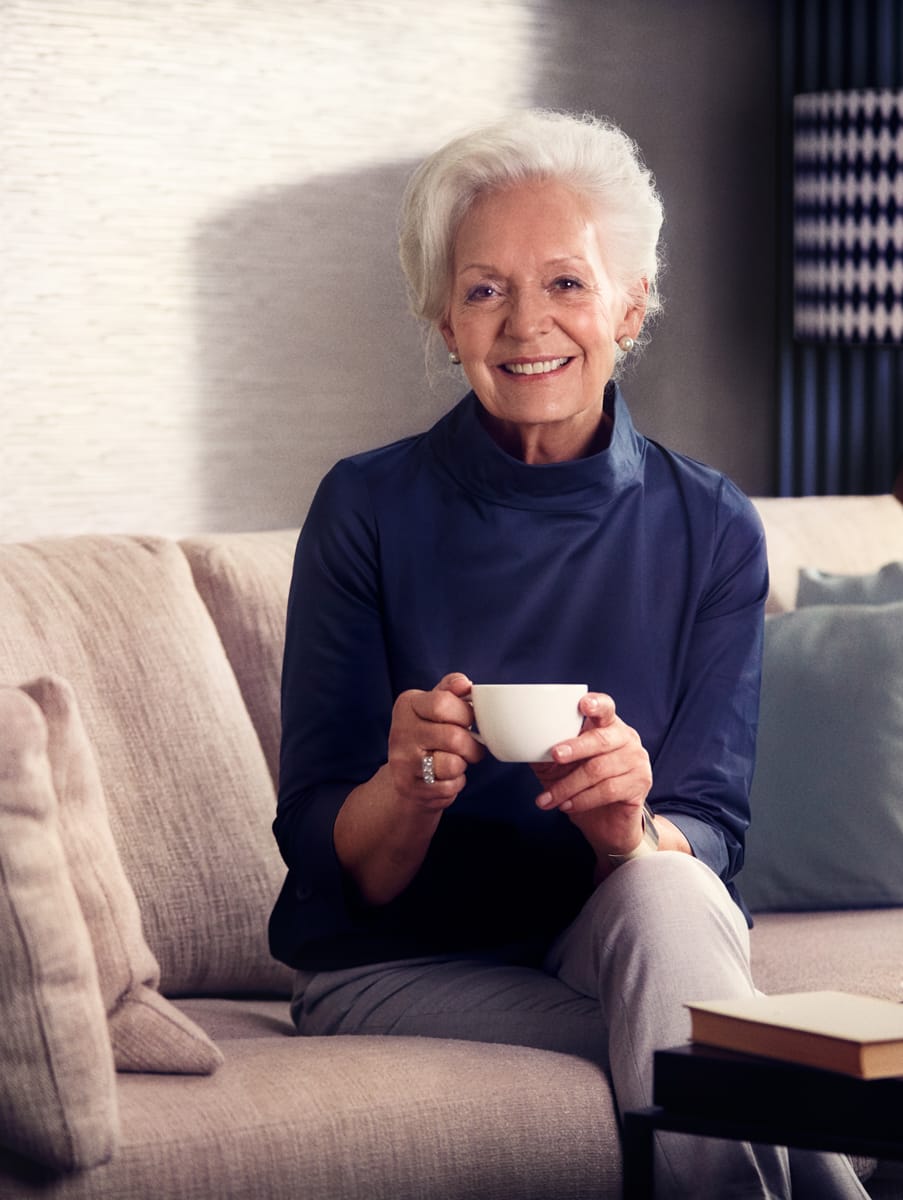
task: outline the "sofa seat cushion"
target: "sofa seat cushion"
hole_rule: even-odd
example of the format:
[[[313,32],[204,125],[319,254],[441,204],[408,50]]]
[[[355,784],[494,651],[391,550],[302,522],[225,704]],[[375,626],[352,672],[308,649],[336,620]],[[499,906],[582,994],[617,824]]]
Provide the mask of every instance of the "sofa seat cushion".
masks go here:
[[[895,1001],[903,1001],[903,907],[869,910],[764,913],[756,916],[751,935],[752,974],[758,988],[768,993],[820,990],[839,990],[876,996]]]
[[[83,1177],[70,1177],[48,1192],[36,1171],[0,1157],[0,1198],[59,1200],[153,1195],[156,1200],[253,1200],[421,1200],[425,1195],[450,1200],[528,1200],[557,1195],[598,1200],[620,1196],[620,1151],[612,1095],[603,1071],[585,1060],[532,1049],[423,1038],[294,1038],[234,1040],[224,1044],[226,1063],[212,1079],[119,1076],[122,1142],[117,1158]]]
[[[0,1005],[0,1144],[58,1170],[88,1169],[110,1158],[115,1150],[119,1126],[112,1051],[90,937],[70,876],[60,833],[57,802],[47,751],[47,727],[38,705],[19,689],[0,687]]]
[[[235,1039],[284,1037],[293,1038],[298,1036],[290,1016],[289,1001],[284,998],[276,999],[269,997],[187,997],[179,999],[177,1003],[180,1010],[208,1033],[216,1043],[226,1043]]]
[[[273,782],[231,666],[206,607],[196,591],[186,558],[174,542],[145,537],[91,536],[0,546],[0,681],[12,683],[44,674],[60,674],[73,684],[97,761],[119,856],[138,901],[147,941],[160,966],[163,994],[289,991],[291,974],[269,957],[266,922],[285,873],[270,830],[275,806]]]

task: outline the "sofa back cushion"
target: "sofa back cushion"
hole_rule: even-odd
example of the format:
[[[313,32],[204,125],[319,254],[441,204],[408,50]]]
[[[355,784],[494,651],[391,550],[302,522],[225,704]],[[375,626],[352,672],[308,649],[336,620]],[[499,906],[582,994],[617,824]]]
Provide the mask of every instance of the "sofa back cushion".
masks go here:
[[[276,801],[269,770],[223,645],[194,585],[187,561],[176,543],[153,537],[97,536],[0,546],[0,681],[10,683],[52,672],[72,682],[96,757],[116,845],[138,901],[147,941],[161,968],[161,990],[168,995],[289,990],[289,972],[269,957],[266,920],[285,873],[270,830]]]
[[[796,605],[800,569],[814,568],[824,572],[859,574],[874,571],[888,563],[903,558],[903,505],[891,495],[870,496],[827,496],[792,498],[756,498],[754,502],[765,525],[771,583],[767,612],[791,611]]]
[[[281,724],[280,713],[280,687],[287,603],[298,529],[259,532],[214,534],[186,538],[179,543],[190,564],[195,583],[215,623],[243,695],[244,701],[261,743],[274,785],[277,781]]]

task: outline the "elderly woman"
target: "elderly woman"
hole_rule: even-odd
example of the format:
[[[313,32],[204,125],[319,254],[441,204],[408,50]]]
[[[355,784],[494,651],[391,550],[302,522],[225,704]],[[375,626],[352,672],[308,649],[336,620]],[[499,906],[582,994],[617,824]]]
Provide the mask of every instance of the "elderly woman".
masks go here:
[[[280,796],[275,831],[290,873],[271,920],[272,951],[298,970],[292,1013],[301,1033],[408,1033],[524,1044],[588,1056],[608,1069],[622,1109],[650,1104],[652,1050],[687,1040],[685,1000],[750,994],[747,923],[731,880],[741,866],[754,752],[767,573],[763,533],[751,505],[726,478],[639,435],[614,378],[656,310],[661,203],[632,143],[619,129],[587,117],[527,112],[451,142],[416,170],[403,201],[401,255],[415,311],[443,340],[473,390],[427,433],[340,462],[321,484],[298,543],[285,646]],[[794,1195],[864,1196],[846,1160],[763,1148],[665,1136],[658,1154],[666,1194],[772,1197]],[[471,682],[589,682],[580,735],[555,747],[548,765],[495,762],[472,735]]]

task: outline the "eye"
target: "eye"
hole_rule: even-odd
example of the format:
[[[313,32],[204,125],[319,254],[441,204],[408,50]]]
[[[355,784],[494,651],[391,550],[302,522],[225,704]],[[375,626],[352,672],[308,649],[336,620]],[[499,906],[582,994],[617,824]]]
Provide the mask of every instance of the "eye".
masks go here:
[[[580,290],[584,287],[581,281],[573,277],[564,276],[559,278],[554,281],[552,287],[557,290],[566,292]]]
[[[481,300],[488,300],[495,299],[499,294],[495,286],[487,283],[483,283],[471,288],[466,295],[467,302],[477,302]]]

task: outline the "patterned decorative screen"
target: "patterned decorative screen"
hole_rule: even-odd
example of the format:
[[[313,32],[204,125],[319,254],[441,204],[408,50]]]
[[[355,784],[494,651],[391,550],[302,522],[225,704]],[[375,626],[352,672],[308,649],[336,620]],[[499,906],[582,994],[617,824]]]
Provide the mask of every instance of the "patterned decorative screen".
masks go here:
[[[890,90],[828,91],[794,97],[794,335],[800,340],[849,343],[903,343],[903,92]]]

